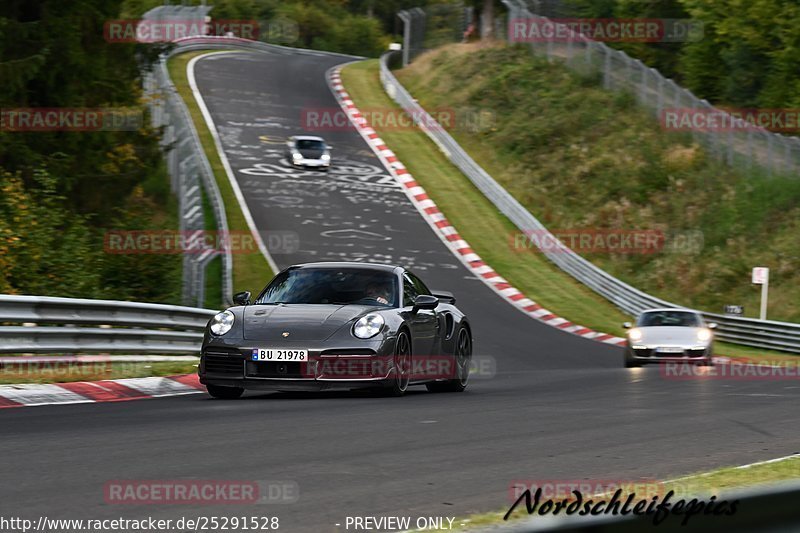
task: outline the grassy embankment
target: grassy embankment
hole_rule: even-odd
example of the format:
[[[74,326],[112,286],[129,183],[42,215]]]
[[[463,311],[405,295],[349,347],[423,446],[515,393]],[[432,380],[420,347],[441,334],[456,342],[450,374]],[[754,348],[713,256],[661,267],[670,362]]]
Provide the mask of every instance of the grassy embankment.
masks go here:
[[[676,196],[679,208],[666,205],[673,187],[685,187],[689,169],[715,174],[724,170],[705,158],[697,146],[682,147],[688,140],[684,135],[668,135],[622,96],[609,94],[595,87],[595,81],[574,76],[561,67],[536,60],[526,52],[503,47],[481,48],[457,45],[421,57],[407,70],[399,73],[401,79],[426,108],[483,108],[496,116],[488,130],[470,131],[458,128],[452,132],[473,157],[537,216],[553,228],[600,228],[657,229],[668,233],[675,228],[696,231],[698,226],[679,225],[682,213],[699,209],[692,200],[701,191]],[[375,128],[468,242],[493,268],[541,305],[575,322],[602,331],[622,335],[621,322],[631,318],[557,268],[536,251],[513,246],[516,228],[445,158],[436,145],[418,130]],[[662,253],[653,255],[619,255],[589,258],[619,277],[665,298],[692,305],[699,296],[699,289],[684,297],[685,284],[674,290],[682,274],[692,276],[694,265],[703,264],[702,272],[714,271],[710,265],[723,250],[713,239],[718,230],[705,231],[705,248],[701,254]],[[342,73],[344,84],[358,106],[363,109],[397,108],[380,86],[376,59],[347,66]],[[648,153],[656,148],[642,148],[626,137],[637,127],[648,130],[645,138],[664,144],[661,156],[681,168],[678,177],[660,174],[661,181],[643,177],[644,184],[635,186],[631,168],[649,177],[646,156],[639,162],[638,150]],[[646,214],[657,209],[643,207],[628,219],[625,196],[629,187],[644,199],[651,188],[659,213],[675,211],[674,227]],[[739,357],[786,357],[758,350],[719,343],[717,353]],[[678,272],[677,279],[666,275],[670,291],[647,283],[655,271]],[[613,156],[598,155],[599,162],[572,158],[568,154],[613,151],[607,143],[620,146]],[[539,108],[551,109],[540,101],[545,97],[560,101],[553,117],[539,119]],[[513,141],[512,132],[522,127],[534,131],[536,140]],[[594,126],[576,127],[583,122],[612,111],[622,117],[613,122],[607,115]],[[776,178],[759,182],[759,194],[784,181]],[[625,140],[606,141],[611,122]],[[695,214],[697,220],[709,219],[712,226],[715,213]],[[504,107],[517,100],[528,102],[513,111]],[[610,182],[619,173],[625,178],[620,185]],[[743,203],[748,195],[736,195],[736,202]],[[643,268],[651,275],[642,278],[637,272]],[[697,182],[713,177],[705,173]],[[729,207],[726,220],[734,220]],[[567,116],[572,109],[580,118]],[[750,217],[753,210],[742,209]],[[549,128],[539,122],[552,123]]]

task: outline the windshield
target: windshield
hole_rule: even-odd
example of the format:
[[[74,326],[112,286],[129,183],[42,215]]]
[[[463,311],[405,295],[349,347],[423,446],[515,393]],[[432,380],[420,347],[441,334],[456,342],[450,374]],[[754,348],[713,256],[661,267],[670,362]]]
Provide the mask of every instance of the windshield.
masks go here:
[[[690,327],[699,327],[702,325],[700,317],[694,313],[682,311],[659,311],[657,312],[651,312],[642,314],[637,321],[637,325],[642,327],[665,326]]]
[[[296,141],[296,145],[298,149],[303,150],[325,150],[325,142],[318,140],[312,140],[302,139]]]
[[[258,304],[350,304],[373,305],[385,307],[396,307],[398,298],[397,279],[393,273],[386,271],[351,268],[303,268],[284,271],[274,278],[256,302]]]

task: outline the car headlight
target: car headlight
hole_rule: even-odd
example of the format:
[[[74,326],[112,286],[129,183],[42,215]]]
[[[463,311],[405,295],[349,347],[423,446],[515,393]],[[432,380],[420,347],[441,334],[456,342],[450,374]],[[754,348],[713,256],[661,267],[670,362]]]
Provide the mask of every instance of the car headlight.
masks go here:
[[[321,156],[321,160],[324,161],[330,161],[331,158],[329,154],[324,154]]]
[[[353,327],[353,334],[357,337],[363,339],[368,339],[378,334],[384,326],[385,322],[384,318],[380,315],[376,314],[368,314],[357,321]]]
[[[210,330],[214,335],[221,336],[227,333],[232,328],[235,317],[231,311],[227,310],[214,315],[210,323]]]
[[[630,340],[633,341],[638,341],[642,339],[642,334],[641,330],[635,328],[630,330],[629,329],[628,335]]]
[[[711,339],[712,334],[710,330],[705,328],[698,330],[697,335],[698,340],[701,341],[707,341]]]
[[[293,152],[292,156],[294,160],[299,160],[303,159],[303,155],[297,152]]]

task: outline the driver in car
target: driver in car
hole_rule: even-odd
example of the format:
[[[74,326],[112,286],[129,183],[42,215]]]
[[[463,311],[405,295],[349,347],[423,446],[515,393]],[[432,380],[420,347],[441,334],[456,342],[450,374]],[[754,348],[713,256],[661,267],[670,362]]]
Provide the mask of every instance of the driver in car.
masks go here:
[[[388,305],[390,296],[388,288],[383,284],[372,282],[367,287],[366,294],[366,298],[372,299],[384,305]]]

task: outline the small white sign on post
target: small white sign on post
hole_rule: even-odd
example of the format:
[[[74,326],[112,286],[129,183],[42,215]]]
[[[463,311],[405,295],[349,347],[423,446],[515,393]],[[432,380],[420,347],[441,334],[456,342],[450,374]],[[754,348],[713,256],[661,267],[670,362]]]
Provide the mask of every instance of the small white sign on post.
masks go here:
[[[768,289],[769,285],[769,268],[765,267],[755,267],[752,271],[752,283],[762,286],[760,313],[760,320],[766,320],[767,314]]]
[[[752,271],[752,283],[755,284],[762,285],[768,282],[769,274],[769,268],[765,267],[755,267]]]

